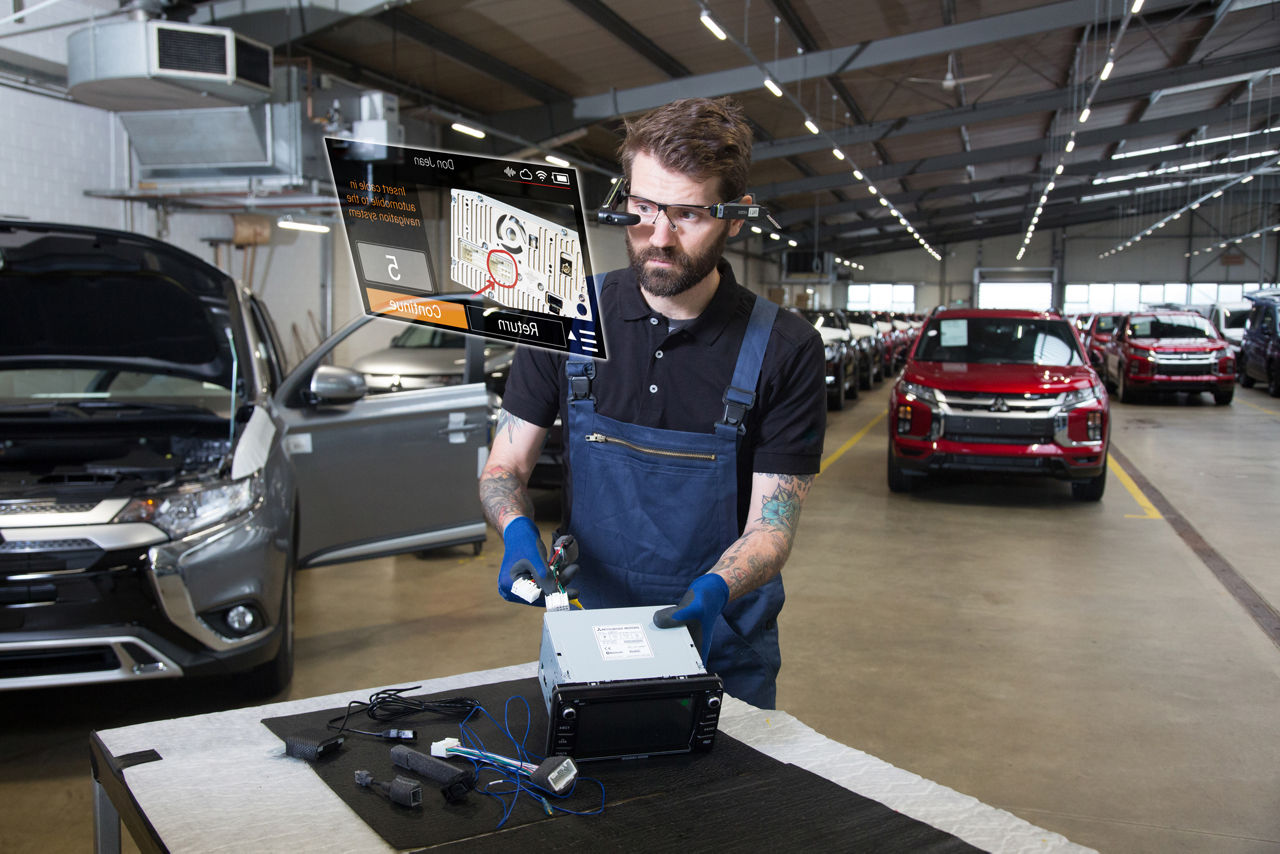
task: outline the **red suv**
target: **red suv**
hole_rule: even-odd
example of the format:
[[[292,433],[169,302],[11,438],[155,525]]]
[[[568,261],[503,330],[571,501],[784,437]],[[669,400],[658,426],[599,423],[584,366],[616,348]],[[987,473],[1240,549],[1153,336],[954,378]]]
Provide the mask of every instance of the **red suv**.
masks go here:
[[[1106,345],[1111,339],[1117,325],[1124,317],[1124,312],[1109,312],[1092,315],[1088,325],[1081,334],[1091,364],[1097,364],[1097,359],[1101,354]]]
[[[1108,385],[1114,385],[1122,402],[1134,402],[1140,394],[1158,391],[1212,392],[1216,405],[1228,405],[1233,399],[1235,378],[1235,359],[1228,343],[1208,319],[1192,311],[1151,310],[1132,314],[1122,319],[1102,353],[1099,369]]]
[[[941,471],[993,471],[1047,475],[1070,480],[1074,498],[1085,501],[1100,500],[1105,486],[1109,430],[1108,395],[1089,363],[1073,326],[1057,313],[1010,310],[957,309],[940,311],[924,325],[892,394],[889,411],[888,486],[894,492],[910,491],[926,473]]]

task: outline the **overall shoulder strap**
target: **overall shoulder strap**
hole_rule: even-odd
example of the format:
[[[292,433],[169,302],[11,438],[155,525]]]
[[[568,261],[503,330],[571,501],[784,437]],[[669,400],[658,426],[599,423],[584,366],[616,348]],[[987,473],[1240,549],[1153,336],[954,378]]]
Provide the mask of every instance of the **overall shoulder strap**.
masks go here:
[[[756,295],[747,328],[740,349],[732,380],[724,395],[725,413],[719,424],[736,429],[740,436],[745,431],[745,417],[756,401],[755,389],[758,381],[764,355],[778,308],[776,303]]]

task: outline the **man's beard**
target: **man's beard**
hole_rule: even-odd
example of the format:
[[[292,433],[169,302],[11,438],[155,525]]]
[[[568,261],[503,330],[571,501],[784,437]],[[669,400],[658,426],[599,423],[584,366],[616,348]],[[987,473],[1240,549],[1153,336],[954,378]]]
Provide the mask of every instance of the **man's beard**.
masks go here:
[[[639,251],[634,247],[630,233],[627,236],[626,244],[631,267],[641,288],[650,295],[658,297],[674,297],[694,287],[714,270],[723,254],[727,242],[728,230],[724,229],[717,240],[699,255],[692,256],[673,246],[665,247],[649,247]],[[671,268],[649,269],[644,265],[650,260],[662,260],[673,264]]]

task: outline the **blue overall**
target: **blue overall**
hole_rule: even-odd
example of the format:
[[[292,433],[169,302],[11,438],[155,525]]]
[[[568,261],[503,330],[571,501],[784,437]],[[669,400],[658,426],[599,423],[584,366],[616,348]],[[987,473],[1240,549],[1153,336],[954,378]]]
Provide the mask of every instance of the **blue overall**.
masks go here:
[[[596,363],[573,355],[566,364],[569,387],[567,431],[572,482],[571,532],[578,542],[580,571],[575,578],[584,609],[646,605],[663,606],[677,603],[695,578],[707,572],[740,535],[738,522],[737,455],[747,411],[752,407],[764,352],[777,311],[776,303],[757,297],[738,356],[731,384],[725,393],[726,412],[710,434],[661,429],[620,422],[597,413],[591,391]],[[785,599],[781,579],[777,577],[759,588],[729,603],[716,622],[707,669],[721,676],[728,694],[763,708],[773,708],[780,657],[776,619]]]

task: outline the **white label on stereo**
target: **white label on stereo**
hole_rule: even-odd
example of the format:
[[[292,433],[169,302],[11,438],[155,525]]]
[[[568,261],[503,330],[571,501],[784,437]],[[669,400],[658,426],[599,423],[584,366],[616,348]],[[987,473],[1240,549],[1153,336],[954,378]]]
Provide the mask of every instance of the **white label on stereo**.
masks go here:
[[[647,658],[654,657],[643,627],[638,624],[623,625],[593,626],[598,647],[603,660],[613,660]]]

